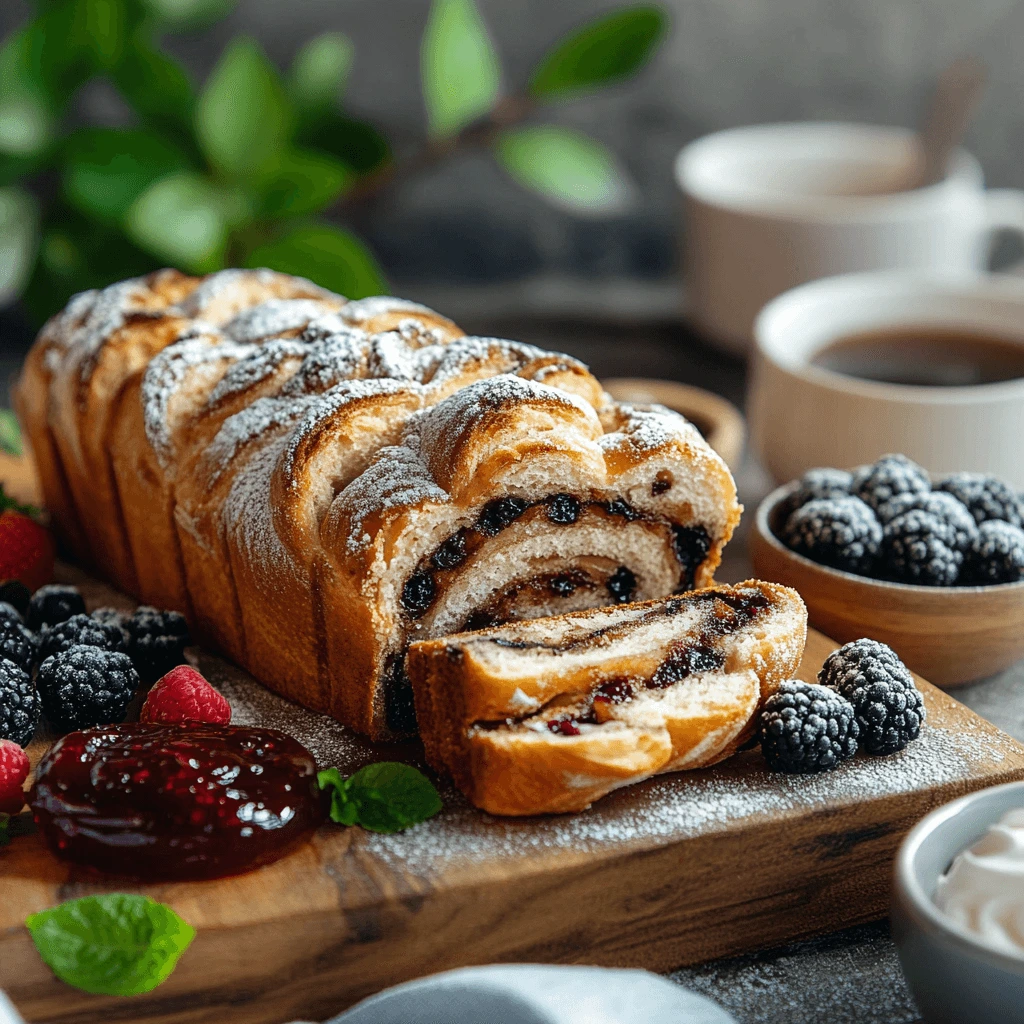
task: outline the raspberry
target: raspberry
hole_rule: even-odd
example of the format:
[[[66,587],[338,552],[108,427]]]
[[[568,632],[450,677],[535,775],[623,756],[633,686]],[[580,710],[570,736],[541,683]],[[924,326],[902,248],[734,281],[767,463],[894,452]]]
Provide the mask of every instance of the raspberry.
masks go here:
[[[28,776],[30,768],[29,759],[24,750],[16,743],[7,739],[0,739],[0,813],[14,815],[20,813],[25,803],[24,783]]]
[[[852,493],[861,499],[876,511],[885,503],[898,495],[906,493],[922,494],[931,490],[930,480],[924,469],[902,454],[891,454],[882,457],[873,464],[859,467],[853,474]]]
[[[123,722],[130,702],[139,686],[139,678],[127,654],[79,644],[46,659],[38,669],[37,684],[47,718],[59,729],[65,731]]]
[[[28,628],[38,631],[44,626],[51,626],[64,621],[77,614],[84,614],[86,610],[85,603],[78,589],[72,586],[50,584],[39,588],[33,595],[29,603],[26,617]]]
[[[151,682],[166,674],[170,669],[184,661],[184,649],[190,641],[188,628],[184,617],[176,612],[159,610],[149,606],[139,606],[125,624],[129,637],[129,653],[141,679]]]
[[[188,665],[179,665],[163,676],[151,689],[141,710],[140,721],[150,723],[200,722],[215,724],[228,724],[231,719],[231,709],[227,700],[196,670]]]

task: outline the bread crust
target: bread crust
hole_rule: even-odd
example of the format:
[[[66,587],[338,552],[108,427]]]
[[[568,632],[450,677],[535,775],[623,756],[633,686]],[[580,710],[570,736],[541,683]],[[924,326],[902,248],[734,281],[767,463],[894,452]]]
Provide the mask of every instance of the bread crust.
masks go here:
[[[436,770],[451,775],[473,804],[495,815],[524,815],[581,810],[609,791],[664,772],[705,767],[729,756],[752,734],[761,704],[799,665],[806,639],[806,609],[798,594],[789,588],[752,580],[730,587],[713,587],[669,599],[545,618],[411,644],[407,658],[427,760]],[[673,660],[692,666],[671,683],[658,672]],[[694,661],[679,661],[688,651],[698,654]]]
[[[729,470],[689,423],[667,409],[615,405],[578,360],[505,339],[467,337],[452,321],[417,304],[384,296],[351,302],[301,279],[262,270],[221,272],[198,280],[167,270],[76,298],[41,333],[17,386],[17,406],[38,464],[49,514],[69,551],[145,602],[184,611],[198,638],[221,649],[271,688],[379,739],[411,732],[412,695],[401,666],[409,641],[462,628],[475,617],[508,618],[597,605],[627,596],[650,598],[710,581],[741,512]],[[494,502],[512,502],[520,512],[492,533],[487,518]],[[462,538],[470,538],[463,562],[437,569],[435,560]],[[577,517],[557,523],[549,504],[558,494],[578,505]],[[424,609],[410,604],[408,587],[434,588]]]

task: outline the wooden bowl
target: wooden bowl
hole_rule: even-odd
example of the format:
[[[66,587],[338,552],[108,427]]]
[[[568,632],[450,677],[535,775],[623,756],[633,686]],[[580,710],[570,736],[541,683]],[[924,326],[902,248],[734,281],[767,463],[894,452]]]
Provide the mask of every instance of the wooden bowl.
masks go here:
[[[614,378],[602,381],[604,388],[618,401],[640,404],[660,404],[678,412],[695,425],[711,446],[734,471],[742,458],[746,430],[744,418],[734,405],[720,396],[700,388],[667,380],[643,378]]]
[[[928,587],[875,580],[822,566],[788,549],[775,535],[795,482],[776,489],[758,507],[749,544],[754,570],[759,577],[794,587],[806,601],[811,625],[843,643],[866,636],[892,646],[909,667],[939,687],[950,687],[999,673],[1024,657],[1024,582],[979,587]]]

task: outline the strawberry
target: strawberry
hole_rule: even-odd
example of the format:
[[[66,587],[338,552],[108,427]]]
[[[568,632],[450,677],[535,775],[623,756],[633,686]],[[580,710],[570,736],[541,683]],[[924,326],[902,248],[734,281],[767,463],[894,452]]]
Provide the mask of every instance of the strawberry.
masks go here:
[[[28,756],[19,745],[10,740],[0,739],[0,813],[15,815],[21,812],[25,802],[24,783],[29,773],[30,767]]]
[[[21,505],[5,494],[0,484],[0,581],[18,580],[33,592],[53,578],[55,546],[51,533],[30,517],[35,510],[28,506]]]
[[[227,700],[196,670],[188,665],[179,665],[160,678],[151,689],[141,710],[140,721],[148,723],[171,723],[196,722],[226,724],[231,721],[231,709]]]

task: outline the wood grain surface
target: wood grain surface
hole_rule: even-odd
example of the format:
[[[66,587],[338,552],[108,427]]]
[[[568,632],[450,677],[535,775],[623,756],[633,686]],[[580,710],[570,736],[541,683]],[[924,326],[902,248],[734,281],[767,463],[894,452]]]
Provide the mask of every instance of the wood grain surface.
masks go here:
[[[785,548],[772,531],[778,527],[776,510],[782,507],[792,488],[792,484],[771,493],[756,511],[749,541],[750,556],[757,576],[795,588],[806,601],[811,624],[842,643],[867,635],[895,648],[907,665],[941,687],[951,687],[996,674],[1024,659],[1024,582],[984,587],[937,587],[904,585],[856,576],[817,564]]]
[[[926,811],[967,791],[1024,777],[1024,748],[937,689],[922,682],[929,718],[921,739],[891,759],[858,758],[830,774],[808,778],[769,774],[757,751],[748,751],[713,769],[664,777],[613,794],[582,814],[542,819],[496,819],[470,808],[450,787],[441,788],[446,809],[432,821],[392,837],[327,825],[283,861],[246,875],[214,882],[143,886],[100,880],[51,856],[38,835],[21,836],[0,852],[0,983],[29,1021],[278,1024],[293,1019],[320,1020],[387,985],[469,963],[521,961],[639,966],[659,970],[804,937],[882,916],[887,910],[892,856],[902,836]],[[114,890],[144,892],[173,906],[199,933],[170,980],[149,995],[127,999],[88,996],[58,982],[39,958],[22,923],[26,915],[77,895]],[[271,695],[237,668],[202,652],[199,665],[231,699],[236,721],[275,724],[306,742],[322,766],[337,764],[346,772],[372,760],[399,759],[422,764],[418,744],[374,747],[337,724]],[[131,603],[72,569],[61,568],[61,578],[82,584],[90,605]],[[812,632],[800,675],[811,680],[834,643]]]

